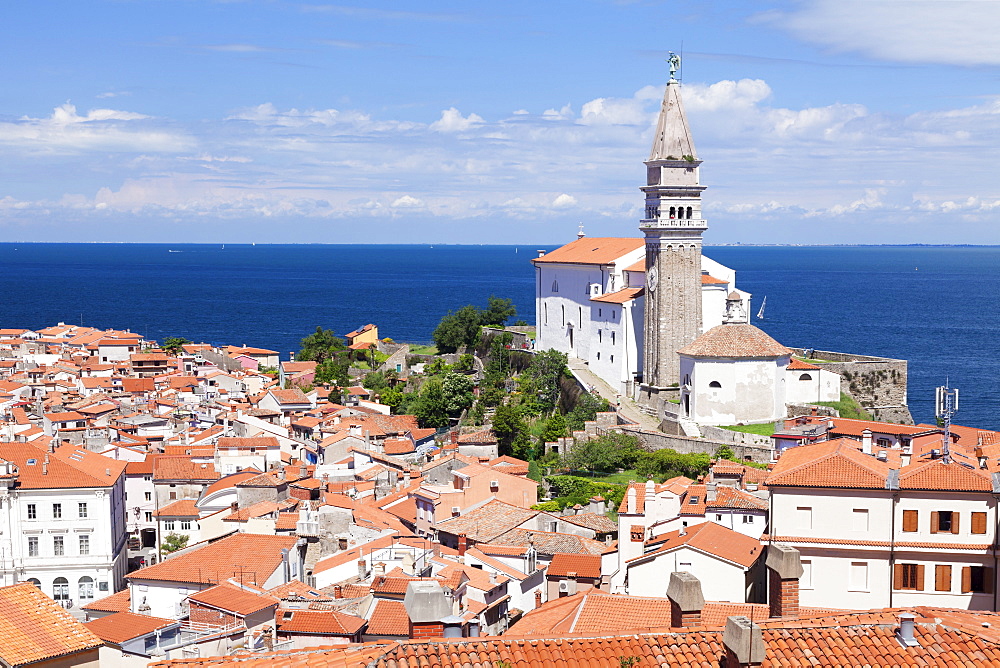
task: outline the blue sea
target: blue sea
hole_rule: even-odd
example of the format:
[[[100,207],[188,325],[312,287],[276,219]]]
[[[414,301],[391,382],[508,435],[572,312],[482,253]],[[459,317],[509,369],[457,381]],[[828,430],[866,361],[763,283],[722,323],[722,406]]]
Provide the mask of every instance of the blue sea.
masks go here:
[[[172,335],[217,344],[247,344],[281,351],[283,360],[318,325],[342,334],[369,322],[379,324],[380,334],[399,341],[428,342],[441,315],[469,303],[484,305],[490,295],[512,298],[522,318],[533,324],[535,246],[45,244],[0,244],[0,327],[37,328],[60,322],[129,329],[156,340]],[[754,294],[753,312],[767,295],[765,319],[753,321],[785,345],[909,359],[909,403],[916,422],[933,421],[933,389],[947,380],[961,391],[961,406],[955,422],[1000,430],[1000,360],[995,339],[1000,319],[1000,247],[771,247],[729,246],[706,248],[706,255],[736,269],[738,286]]]

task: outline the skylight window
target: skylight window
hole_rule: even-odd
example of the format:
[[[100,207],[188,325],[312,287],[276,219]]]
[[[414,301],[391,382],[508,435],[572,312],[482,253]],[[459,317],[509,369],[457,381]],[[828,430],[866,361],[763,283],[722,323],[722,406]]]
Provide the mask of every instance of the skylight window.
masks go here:
[[[690,496],[689,504],[692,505],[698,504],[700,497],[696,496],[692,496],[691,498]]]

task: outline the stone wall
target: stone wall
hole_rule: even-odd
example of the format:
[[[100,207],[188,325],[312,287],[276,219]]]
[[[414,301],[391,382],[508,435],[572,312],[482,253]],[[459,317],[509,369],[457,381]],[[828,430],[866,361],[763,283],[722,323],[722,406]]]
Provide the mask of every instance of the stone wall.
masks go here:
[[[816,360],[825,360],[814,364],[841,375],[841,391],[854,397],[860,405],[870,412],[875,420],[896,422],[904,424],[914,424],[907,406],[907,361],[888,358],[797,348],[793,348],[794,354]]]
[[[764,463],[771,461],[774,449],[770,446],[728,443],[700,438],[654,432],[633,427],[622,426],[618,428],[624,433],[638,437],[641,445],[648,450],[672,449],[682,454],[703,453],[714,455],[717,450],[724,445],[730,447],[738,459]]]
[[[725,443],[732,445],[745,445],[768,448],[772,447],[772,442],[770,436],[764,436],[757,434],[739,432],[712,426],[704,425],[699,425],[699,429],[705,439]],[[784,425],[778,424],[778,428]]]

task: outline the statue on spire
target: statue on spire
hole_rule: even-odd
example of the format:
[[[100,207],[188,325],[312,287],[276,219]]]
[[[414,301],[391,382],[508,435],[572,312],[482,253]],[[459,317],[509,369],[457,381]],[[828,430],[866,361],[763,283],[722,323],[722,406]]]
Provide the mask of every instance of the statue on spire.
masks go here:
[[[678,81],[675,77],[675,73],[680,69],[681,60],[680,56],[671,51],[667,60],[669,64],[670,72],[670,81],[673,82]]]

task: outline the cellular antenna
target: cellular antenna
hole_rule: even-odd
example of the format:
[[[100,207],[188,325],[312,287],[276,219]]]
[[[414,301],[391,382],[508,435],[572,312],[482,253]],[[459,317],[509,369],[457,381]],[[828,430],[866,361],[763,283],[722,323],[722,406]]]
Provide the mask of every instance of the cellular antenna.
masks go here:
[[[959,389],[950,387],[946,378],[946,384],[936,388],[935,401],[935,415],[941,422],[944,429],[942,456],[944,463],[951,463],[950,447],[951,439],[951,422],[953,414],[958,412],[959,402]]]

